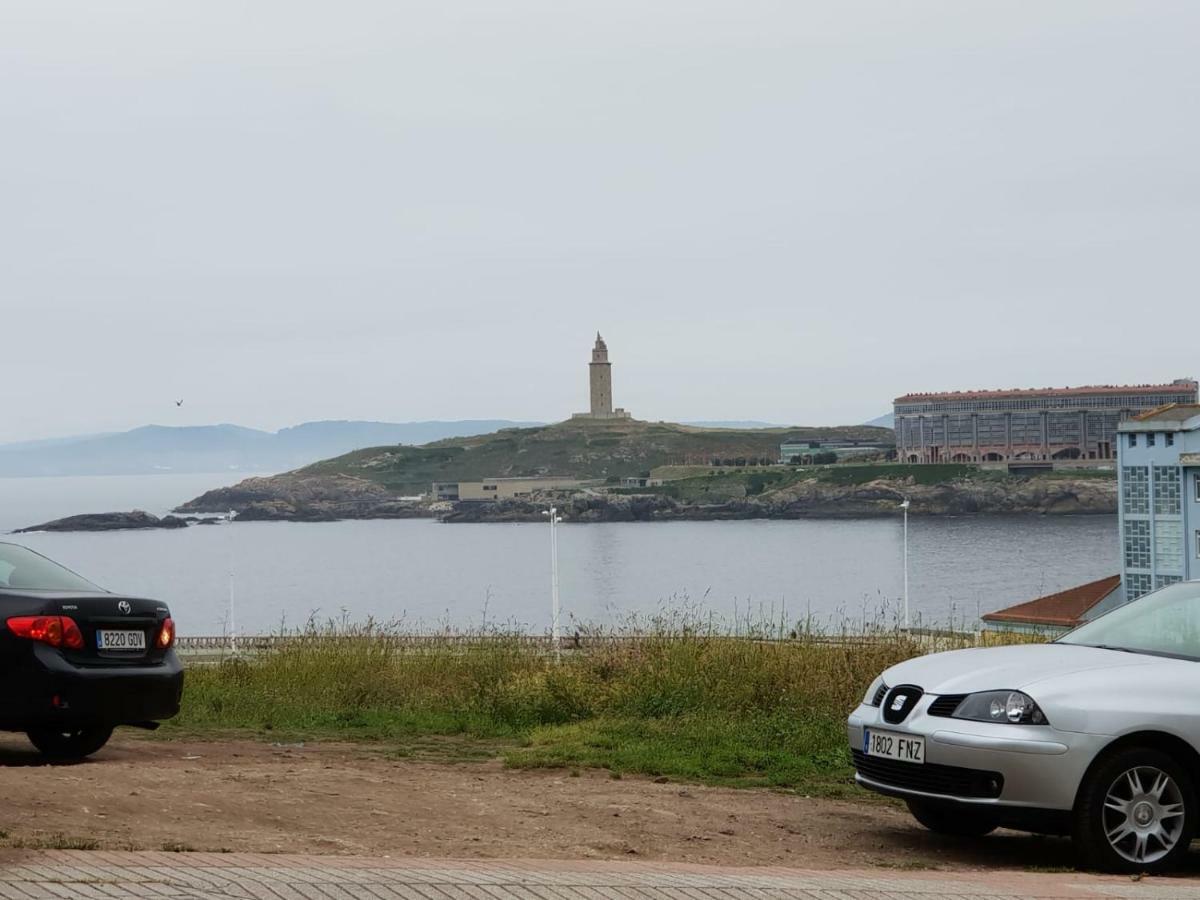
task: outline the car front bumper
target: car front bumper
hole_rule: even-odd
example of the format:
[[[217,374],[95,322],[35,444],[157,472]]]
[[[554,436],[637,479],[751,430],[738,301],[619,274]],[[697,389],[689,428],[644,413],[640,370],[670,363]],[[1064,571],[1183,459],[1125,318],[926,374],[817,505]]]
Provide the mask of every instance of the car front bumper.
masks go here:
[[[849,716],[847,727],[850,746],[855,758],[857,782],[864,787],[890,796],[983,806],[1025,808],[1032,810],[1070,810],[1074,805],[1077,789],[1090,763],[1112,738],[1106,735],[1059,731],[1050,726],[1026,726],[972,721],[928,715],[928,709],[935,696],[926,694],[901,724],[885,723],[880,708],[862,704]],[[865,728],[907,736],[919,735],[925,738],[924,764],[904,762],[882,762],[863,754]]]

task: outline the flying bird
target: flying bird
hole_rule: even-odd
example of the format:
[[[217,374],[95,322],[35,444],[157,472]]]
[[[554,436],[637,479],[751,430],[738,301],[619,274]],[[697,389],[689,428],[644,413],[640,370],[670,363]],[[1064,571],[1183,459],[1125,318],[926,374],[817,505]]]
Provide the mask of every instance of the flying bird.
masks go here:
[[[175,403],[177,407],[182,407],[184,400],[180,399],[175,401]]]

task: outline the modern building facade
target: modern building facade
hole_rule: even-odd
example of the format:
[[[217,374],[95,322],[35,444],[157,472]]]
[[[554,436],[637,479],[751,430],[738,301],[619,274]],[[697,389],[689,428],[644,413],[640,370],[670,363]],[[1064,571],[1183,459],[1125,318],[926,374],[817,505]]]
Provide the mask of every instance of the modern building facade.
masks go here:
[[[598,331],[589,366],[589,385],[590,407],[588,413],[576,413],[572,418],[609,419],[631,419],[630,413],[621,408],[614,409],[613,404],[611,364],[608,358],[608,347]]]
[[[1152,590],[1176,581],[1200,578],[1200,406],[1194,403],[1163,408],[1137,416],[1119,425],[1119,517],[1123,583],[1127,599],[1132,600]]]
[[[898,461],[913,463],[1043,461],[1080,459],[1109,460],[1116,458],[1117,427],[1122,420],[1168,404],[1197,404],[1197,382],[1191,379],[1178,379],[1170,384],[908,394],[894,399],[894,414]]]
[[[577,479],[564,477],[514,478],[494,478],[476,482],[457,482],[457,499],[463,501],[492,501],[523,498],[542,491],[568,490],[577,487],[581,482]]]

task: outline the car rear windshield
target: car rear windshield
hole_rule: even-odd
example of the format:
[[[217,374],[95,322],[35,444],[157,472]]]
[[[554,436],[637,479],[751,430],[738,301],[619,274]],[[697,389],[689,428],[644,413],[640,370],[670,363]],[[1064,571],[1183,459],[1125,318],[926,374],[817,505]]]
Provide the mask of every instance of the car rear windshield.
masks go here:
[[[1058,641],[1063,643],[1200,660],[1200,582],[1181,582],[1157,590],[1081,626]]]
[[[102,589],[68,569],[25,547],[13,544],[0,543],[0,589],[75,592],[102,592]]]

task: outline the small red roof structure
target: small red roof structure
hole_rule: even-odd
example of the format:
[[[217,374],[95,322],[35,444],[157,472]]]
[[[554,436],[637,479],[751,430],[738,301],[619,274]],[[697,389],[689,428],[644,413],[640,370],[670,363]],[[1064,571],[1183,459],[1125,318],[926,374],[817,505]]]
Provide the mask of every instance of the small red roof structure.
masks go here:
[[[1104,600],[1121,587],[1121,575],[1114,575],[983,615],[982,620],[1002,627],[1016,625],[1056,628],[1073,628],[1085,621],[1086,613]]]

